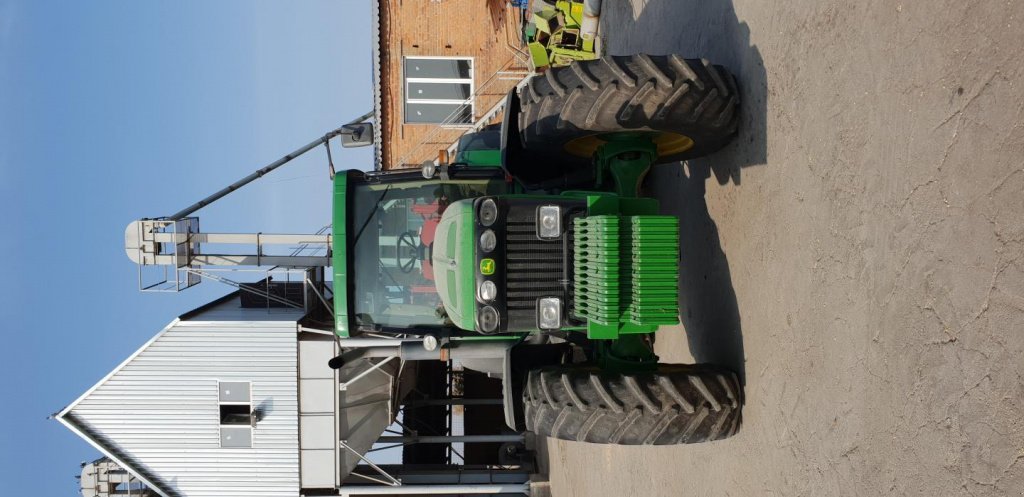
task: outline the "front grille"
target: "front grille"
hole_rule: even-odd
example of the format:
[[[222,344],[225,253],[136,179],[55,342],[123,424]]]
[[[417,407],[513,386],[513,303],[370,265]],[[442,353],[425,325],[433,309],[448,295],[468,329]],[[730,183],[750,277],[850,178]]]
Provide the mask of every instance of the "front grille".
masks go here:
[[[566,312],[571,302],[571,275],[572,241],[565,239],[571,235],[571,229],[566,229],[567,235],[557,240],[539,240],[536,234],[536,215],[538,204],[530,203],[524,205],[510,205],[506,220],[505,259],[506,310],[509,329],[536,329],[536,301],[542,297],[560,297],[565,304]],[[567,228],[572,224],[562,224]]]

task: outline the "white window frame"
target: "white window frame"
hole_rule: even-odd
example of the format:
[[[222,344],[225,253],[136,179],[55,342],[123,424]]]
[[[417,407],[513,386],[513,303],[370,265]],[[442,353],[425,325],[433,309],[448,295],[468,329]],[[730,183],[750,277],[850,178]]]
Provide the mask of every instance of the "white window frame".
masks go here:
[[[249,407],[250,419],[256,415],[253,409],[253,394],[251,381],[227,380],[217,380],[217,386],[218,443],[221,448],[232,449],[254,448],[254,427],[250,422],[250,425],[226,425],[222,423],[221,416],[221,406],[228,405],[244,405]],[[225,447],[222,445],[223,441],[223,427],[234,428],[239,428],[246,427],[249,431],[249,447]],[[222,383],[246,384],[248,387],[248,401],[244,402],[234,401],[222,401],[220,397]]]
[[[403,91],[403,124],[412,125],[435,125],[448,128],[472,128],[475,117],[475,58],[463,56],[405,56],[402,61]],[[470,75],[469,79],[455,78],[407,78],[405,72],[406,63],[410,60],[464,60],[470,63]],[[468,104],[469,110],[469,122],[463,123],[450,123],[410,122],[406,110],[406,104]],[[409,83],[446,83],[469,84],[470,90],[470,97],[466,100],[440,99],[421,99],[409,98]]]

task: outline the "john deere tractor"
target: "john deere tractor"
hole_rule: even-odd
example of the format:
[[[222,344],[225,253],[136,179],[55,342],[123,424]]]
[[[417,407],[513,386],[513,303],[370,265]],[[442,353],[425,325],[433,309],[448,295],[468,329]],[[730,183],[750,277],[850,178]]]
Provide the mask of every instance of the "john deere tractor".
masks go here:
[[[737,132],[739,99],[734,77],[722,67],[682,56],[605,56],[550,69],[532,78],[521,92],[510,92],[501,129],[488,130],[491,144],[457,156],[453,163],[427,163],[419,170],[338,173],[334,181],[334,237],[335,333],[342,337],[401,337],[400,346],[369,346],[348,350],[331,362],[336,368],[356,358],[401,356],[407,360],[450,359],[503,379],[506,421],[511,427],[561,439],[604,444],[670,444],[712,441],[732,436],[741,427],[742,385],[734,371],[711,364],[684,365],[662,364],[653,351],[653,334],[662,326],[679,324],[679,219],[659,214],[659,201],[638,194],[644,178],[653,165],[704,156],[725,146]]]

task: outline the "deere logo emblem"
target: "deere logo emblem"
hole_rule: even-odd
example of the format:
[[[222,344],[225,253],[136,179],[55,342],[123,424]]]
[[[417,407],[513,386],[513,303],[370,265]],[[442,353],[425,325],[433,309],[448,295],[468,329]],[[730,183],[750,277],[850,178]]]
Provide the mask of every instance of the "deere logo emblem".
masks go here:
[[[494,274],[496,266],[495,261],[489,258],[481,259],[480,266],[480,271],[483,275],[488,276]]]

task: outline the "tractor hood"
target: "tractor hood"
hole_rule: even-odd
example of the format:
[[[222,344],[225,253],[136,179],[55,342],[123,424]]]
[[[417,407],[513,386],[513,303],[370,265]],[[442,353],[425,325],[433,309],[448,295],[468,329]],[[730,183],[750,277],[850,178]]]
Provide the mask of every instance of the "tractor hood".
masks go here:
[[[438,226],[431,257],[434,270],[434,282],[446,312],[454,325],[469,332],[475,330],[475,261],[474,252],[475,244],[473,210],[473,201],[468,199],[452,203],[445,210]]]

